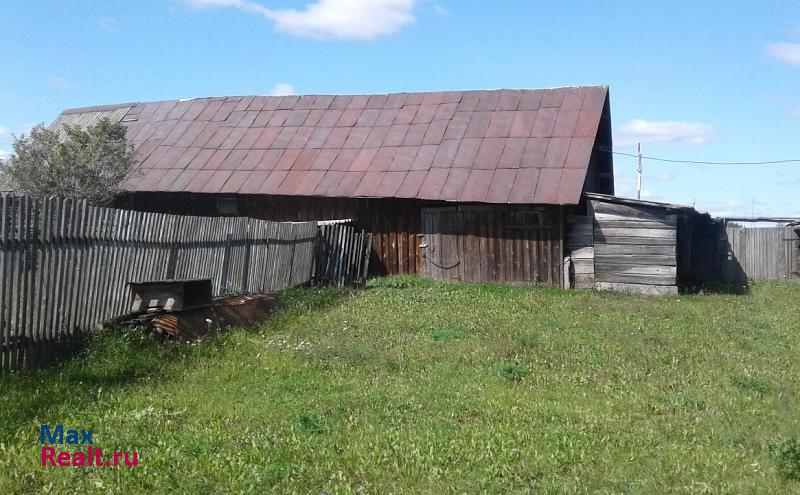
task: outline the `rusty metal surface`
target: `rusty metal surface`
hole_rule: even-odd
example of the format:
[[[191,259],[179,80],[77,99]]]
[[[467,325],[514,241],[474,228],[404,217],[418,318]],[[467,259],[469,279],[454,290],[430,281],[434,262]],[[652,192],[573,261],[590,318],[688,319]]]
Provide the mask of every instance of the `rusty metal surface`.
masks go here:
[[[218,299],[209,307],[174,312],[157,316],[153,320],[153,326],[158,332],[168,334],[179,339],[191,340],[205,337],[225,328],[236,327],[248,327],[256,325],[264,321],[279,307],[277,299],[267,294],[249,294],[251,295],[234,296]]]
[[[316,95],[281,97],[229,97],[147,103],[98,109],[66,110],[55,122],[77,122],[110,112],[127,126],[128,138],[138,150],[141,173],[127,182],[127,190],[208,193],[277,194],[288,196],[403,198],[497,203],[572,204],[578,203],[608,93],[606,86],[531,90],[489,90],[378,95]],[[542,173],[512,173],[519,169],[542,169]],[[488,171],[470,175],[470,170]],[[561,174],[566,167],[574,171]]]

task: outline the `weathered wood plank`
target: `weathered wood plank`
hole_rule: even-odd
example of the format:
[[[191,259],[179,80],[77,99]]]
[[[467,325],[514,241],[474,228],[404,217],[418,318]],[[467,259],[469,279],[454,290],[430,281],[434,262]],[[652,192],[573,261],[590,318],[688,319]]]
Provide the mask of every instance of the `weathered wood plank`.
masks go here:
[[[594,250],[595,256],[612,255],[633,255],[656,256],[662,255],[671,256],[675,256],[675,248],[674,244],[670,245],[651,245],[629,244],[604,244],[600,243],[595,245]]]
[[[676,266],[649,265],[637,264],[630,265],[618,264],[609,264],[596,261],[594,265],[596,274],[611,273],[630,275],[647,275],[670,276],[674,278],[676,275]]]
[[[625,283],[652,285],[676,285],[676,281],[675,276],[665,275],[656,275],[630,274],[614,272],[600,271],[595,270],[595,281],[600,282]]]
[[[595,236],[595,247],[597,247],[601,244],[620,245],[662,246],[671,246],[674,251],[676,242],[674,238],[648,237],[615,236],[602,235],[601,234]]]
[[[600,218],[602,219],[609,218],[602,215],[606,214],[629,218],[635,218],[666,221],[669,216],[664,209],[648,207],[636,207],[624,205],[609,203],[596,200],[589,201],[595,213],[595,218]]]
[[[595,239],[597,236],[610,237],[631,237],[651,239],[669,239],[674,241],[676,237],[676,231],[672,229],[630,228],[611,228],[598,225],[595,231]]]
[[[678,290],[677,286],[663,285],[649,285],[622,283],[596,282],[595,287],[599,290],[607,290],[619,292],[640,294],[647,295],[664,295],[677,294]]]
[[[640,265],[651,265],[676,266],[676,257],[673,255],[631,255],[619,254],[607,255],[603,254],[594,256],[595,263],[604,264]]]

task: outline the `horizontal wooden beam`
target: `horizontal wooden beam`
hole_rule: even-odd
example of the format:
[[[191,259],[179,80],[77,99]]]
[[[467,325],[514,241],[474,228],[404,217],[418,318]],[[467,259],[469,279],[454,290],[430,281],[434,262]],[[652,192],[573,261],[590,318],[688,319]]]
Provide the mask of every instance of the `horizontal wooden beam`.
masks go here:
[[[610,255],[669,255],[674,256],[676,252],[675,244],[663,245],[645,245],[623,244],[611,244],[599,243],[594,246],[594,252],[595,256]]]
[[[642,284],[649,285],[676,285],[676,277],[667,275],[655,275],[633,274],[629,274],[613,272],[607,272],[595,271],[595,280],[599,282],[624,283]]]
[[[594,286],[599,290],[607,290],[648,295],[662,295],[677,294],[678,290],[677,286],[658,286],[637,284],[619,283],[597,282]]]

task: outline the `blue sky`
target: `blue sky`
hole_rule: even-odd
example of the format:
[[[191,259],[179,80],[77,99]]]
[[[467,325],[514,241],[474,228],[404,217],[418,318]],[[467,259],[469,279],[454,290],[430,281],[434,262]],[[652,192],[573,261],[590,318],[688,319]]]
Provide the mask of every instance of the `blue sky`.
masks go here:
[[[636,141],[642,141],[643,154],[667,158],[712,161],[748,161],[800,159],[800,5],[796,1],[574,2],[439,0],[249,0],[29,1],[5,0],[0,21],[0,152],[10,151],[11,136],[38,122],[51,122],[63,108],[112,103],[226,95],[285,93],[352,93],[491,88],[529,88],[601,84],[610,85],[616,151],[634,152]],[[644,198],[689,204],[720,215],[800,215],[800,162],[785,165],[733,166],[674,164],[645,161]],[[617,155],[615,162],[617,192],[628,197],[634,194],[635,159]]]

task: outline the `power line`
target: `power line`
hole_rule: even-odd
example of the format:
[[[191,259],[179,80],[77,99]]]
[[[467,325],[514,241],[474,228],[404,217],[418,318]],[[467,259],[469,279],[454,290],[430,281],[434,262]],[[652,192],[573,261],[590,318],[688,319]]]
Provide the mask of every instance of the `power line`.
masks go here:
[[[627,153],[604,149],[602,147],[598,150],[622,156],[637,158],[641,157],[641,159],[655,161],[673,163],[698,164],[713,165],[760,165],[781,164],[800,163],[800,159],[770,160],[769,161],[737,162],[710,161],[688,160],[683,160],[669,159],[657,157]]]

